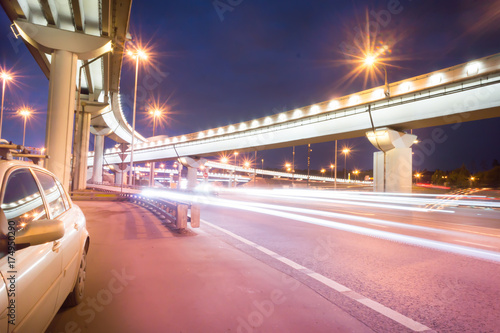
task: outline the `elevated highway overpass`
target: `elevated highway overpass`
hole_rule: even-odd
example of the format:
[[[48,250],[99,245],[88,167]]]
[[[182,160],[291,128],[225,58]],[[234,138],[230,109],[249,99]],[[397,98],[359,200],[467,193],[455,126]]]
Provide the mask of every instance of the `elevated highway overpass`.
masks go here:
[[[73,183],[78,187],[85,183],[86,158],[88,151],[90,132],[97,135],[96,145],[104,147],[104,134],[118,142],[131,142],[133,130],[124,117],[119,97],[120,77],[125,43],[132,38],[128,34],[131,5],[132,0],[71,0],[67,1],[19,0],[1,0],[0,4],[13,24],[11,28],[17,37],[22,37],[26,45],[43,72],[49,79],[49,101],[47,111],[47,130],[45,147],[50,158],[46,167],[56,173],[67,187],[70,180],[70,164],[73,135],[75,138],[73,148],[75,159],[75,172]],[[135,143],[148,141],[138,133],[135,133]],[[74,127],[73,115],[75,111],[77,115]],[[59,129],[66,128],[65,132]]]
[[[141,162],[174,159],[186,156],[196,157],[211,156],[221,152],[237,150],[243,152],[277,148],[365,136],[366,135],[383,152],[383,156],[375,157],[374,169],[384,169],[379,178],[386,178],[386,152],[391,150],[390,138],[383,138],[396,131],[396,141],[405,141],[403,131],[416,128],[451,124],[459,122],[490,118],[500,116],[500,53],[492,56],[389,84],[390,98],[386,98],[383,87],[378,87],[309,106],[261,118],[170,138],[160,138],[135,145],[134,152],[134,161]],[[411,151],[406,150],[403,157],[395,156],[392,163],[395,174],[403,171],[406,187],[411,186]],[[105,159],[108,164],[121,163],[118,149],[114,148],[105,151]],[[408,149],[412,144],[397,142],[395,148]],[[88,162],[92,166],[94,154],[90,152]],[[396,184],[394,190],[401,190]]]

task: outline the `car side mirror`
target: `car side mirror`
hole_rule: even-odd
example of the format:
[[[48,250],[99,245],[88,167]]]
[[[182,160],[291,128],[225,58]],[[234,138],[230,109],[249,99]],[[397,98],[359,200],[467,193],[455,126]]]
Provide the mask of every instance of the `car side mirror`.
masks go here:
[[[65,232],[63,220],[37,220],[29,222],[24,228],[17,230],[17,226],[13,223],[7,221],[5,214],[0,207],[0,225],[3,235],[2,239],[7,243],[14,242],[16,250],[57,240],[63,237]]]
[[[26,247],[31,246],[37,245],[57,240],[63,237],[65,232],[64,225],[63,221],[59,220],[36,220],[28,223],[26,227],[16,232],[15,239],[16,249],[21,249]]]

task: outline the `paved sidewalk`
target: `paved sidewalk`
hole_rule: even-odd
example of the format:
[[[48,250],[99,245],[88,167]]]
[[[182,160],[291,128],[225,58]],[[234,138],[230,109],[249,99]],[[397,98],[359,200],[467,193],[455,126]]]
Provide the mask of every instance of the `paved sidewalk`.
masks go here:
[[[88,257],[86,294],[84,302],[75,308],[62,309],[55,318],[47,331],[52,333],[111,332],[372,332],[366,326],[301,283],[285,274],[274,269],[203,231],[203,227],[181,234],[170,230],[152,214],[144,208],[125,202],[102,202],[78,201],[86,216],[91,239]]]

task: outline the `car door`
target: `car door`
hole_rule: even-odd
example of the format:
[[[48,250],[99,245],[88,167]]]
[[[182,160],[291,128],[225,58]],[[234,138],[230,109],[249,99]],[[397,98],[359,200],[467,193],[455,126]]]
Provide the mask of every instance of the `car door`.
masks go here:
[[[60,251],[62,259],[62,278],[60,282],[60,290],[57,302],[58,306],[62,305],[68,294],[72,289],[74,284],[80,263],[81,248],[83,250],[83,245],[81,237],[81,229],[80,225],[84,218],[83,213],[78,209],[71,209],[69,200],[65,197],[65,193],[62,187],[58,186],[58,181],[50,174],[42,170],[34,170],[36,176],[44,192],[49,213],[51,219],[57,219],[63,221],[65,229],[65,234],[61,241]]]
[[[56,309],[56,304],[62,270],[62,260],[59,250],[60,242],[56,241],[29,247],[15,251],[13,256],[15,260],[12,267],[12,260],[8,261],[8,256],[0,257],[0,271],[5,279],[13,278],[15,288],[14,293],[8,300],[15,300],[15,325],[9,325],[9,332],[41,332],[50,322]],[[32,223],[42,223],[48,216],[44,200],[37,183],[29,167],[13,167],[7,171],[3,182],[1,208],[8,222],[13,222],[18,230]]]

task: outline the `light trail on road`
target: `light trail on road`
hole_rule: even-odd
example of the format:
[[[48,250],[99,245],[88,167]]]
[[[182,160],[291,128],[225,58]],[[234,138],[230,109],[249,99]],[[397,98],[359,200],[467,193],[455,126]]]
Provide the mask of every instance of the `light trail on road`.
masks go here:
[[[195,196],[170,192],[153,190],[145,190],[142,194],[149,197],[160,197],[171,199],[175,198],[178,200],[194,201],[209,205],[253,212],[331,228],[377,238],[438,250],[496,262],[500,262],[500,253],[488,250],[481,249],[423,238],[365,227],[298,214],[297,213],[314,215],[351,220],[366,223],[373,223],[400,228],[445,234],[449,235],[451,232],[435,228],[425,227],[390,221],[330,212],[300,208],[288,206],[274,205],[243,201],[223,199],[219,198],[203,196]],[[409,210],[413,211],[416,207],[406,207]],[[390,208],[392,205],[381,205],[385,208]],[[425,209],[416,211],[434,211],[434,210]],[[437,212],[447,212],[442,210],[435,210]],[[395,206],[404,209],[404,206]],[[367,203],[359,203],[360,205]]]
[[[253,192],[248,193],[255,196],[287,199],[304,200],[317,202],[321,201],[322,202],[336,203],[349,205],[387,209],[403,210],[407,211],[422,212],[426,212],[433,211],[445,213],[455,213],[451,210],[424,208],[410,206],[406,206],[382,203],[383,204],[373,202],[387,202],[389,199],[365,200],[361,197],[347,196],[329,196],[328,193],[317,194],[310,191],[307,193],[292,193],[294,194],[287,193],[283,193],[271,191],[271,193],[267,193],[263,191]],[[398,204],[416,205],[417,203],[400,200]],[[390,198],[392,202],[393,197]]]
[[[423,206],[431,204],[455,207],[459,205],[469,205],[471,206],[478,205],[486,207],[500,208],[500,200],[484,200],[488,197],[482,196],[458,195],[442,194],[444,195],[428,194],[402,193],[359,192],[335,191],[330,191],[287,189],[275,189],[271,190],[251,189],[240,190],[241,194],[257,196],[268,196],[272,195],[285,198],[303,198],[310,199],[315,198],[349,200],[358,204],[361,202],[395,203],[405,205],[419,205]],[[438,211],[438,209],[425,208],[421,211],[434,210]],[[223,190],[226,192],[238,192],[234,190]],[[388,207],[381,207],[399,209],[392,206]],[[450,199],[456,200],[458,201],[450,201]]]

